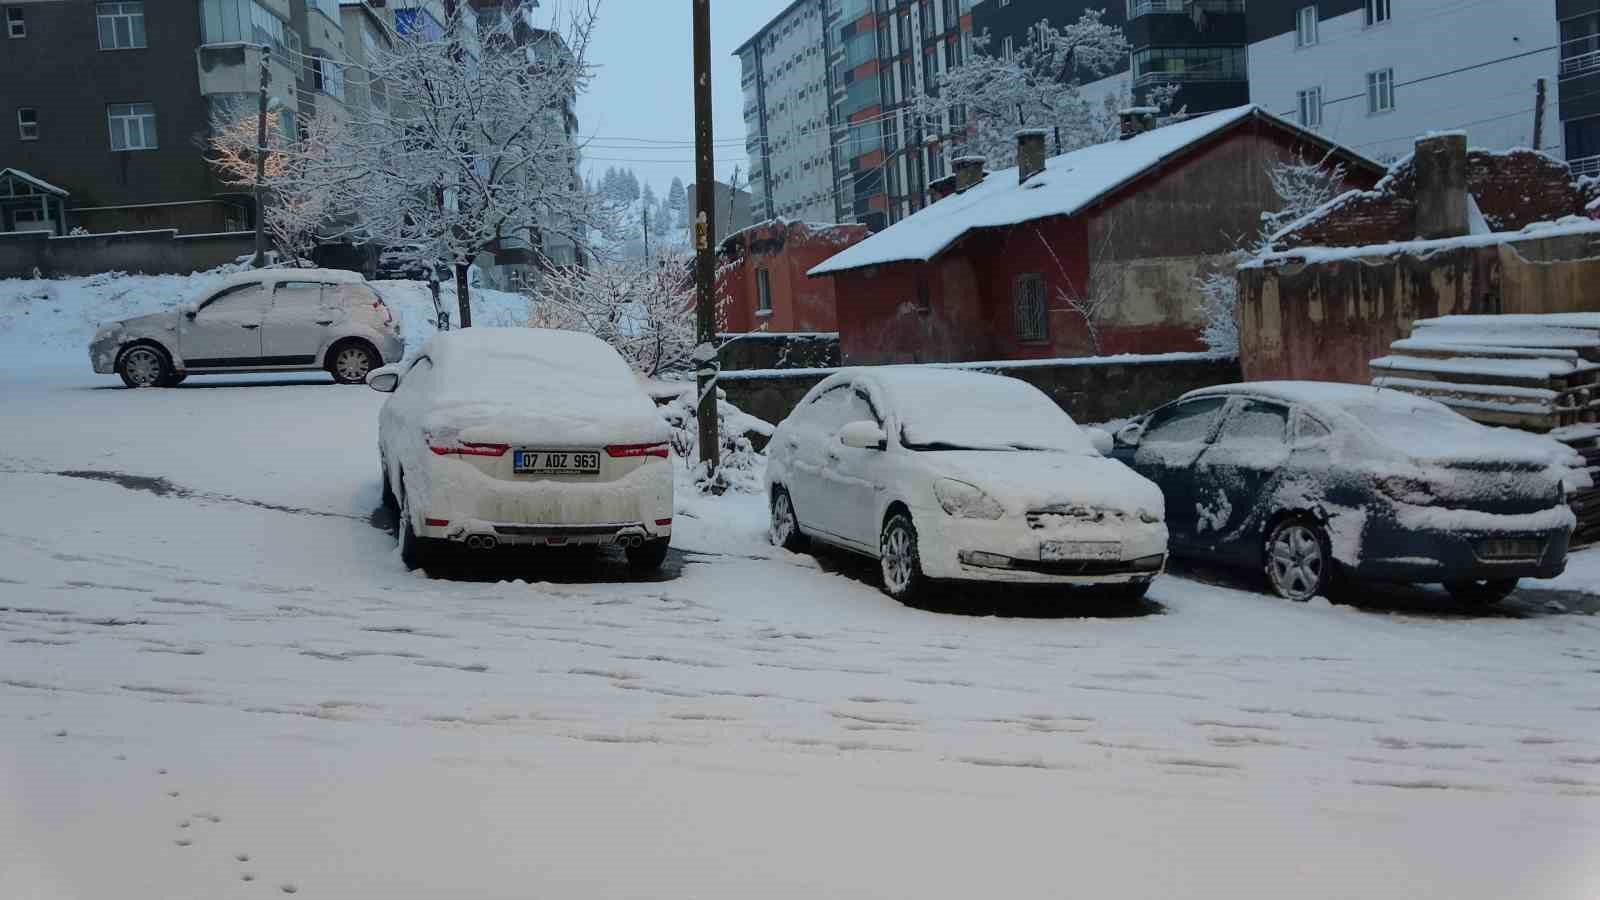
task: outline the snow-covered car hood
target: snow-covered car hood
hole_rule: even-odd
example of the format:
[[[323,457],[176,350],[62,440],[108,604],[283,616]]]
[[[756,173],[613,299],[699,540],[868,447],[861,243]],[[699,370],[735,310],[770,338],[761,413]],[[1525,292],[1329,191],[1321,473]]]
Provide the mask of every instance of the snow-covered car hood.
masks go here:
[[[176,325],[179,313],[169,310],[102,324],[96,336],[117,332],[144,333],[169,330]]]
[[[1166,503],[1158,487],[1120,462],[1103,456],[1061,452],[929,451],[916,454],[935,475],[967,482],[985,491],[1013,514],[1062,505],[1085,505],[1136,514],[1141,510],[1163,517]]]

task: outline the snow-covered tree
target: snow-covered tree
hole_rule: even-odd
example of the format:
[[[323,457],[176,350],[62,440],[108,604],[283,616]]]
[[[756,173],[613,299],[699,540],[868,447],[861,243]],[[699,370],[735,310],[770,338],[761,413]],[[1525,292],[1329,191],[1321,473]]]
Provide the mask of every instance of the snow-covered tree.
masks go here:
[[[333,218],[346,210],[339,209],[339,192],[326,189],[313,175],[327,166],[345,135],[341,122],[324,109],[302,120],[295,134],[288,134],[280,110],[268,111],[266,154],[263,177],[264,192],[263,228],[281,257],[293,261],[309,258],[321,238],[342,228]],[[258,112],[254,104],[219,104],[213,111],[205,157],[225,185],[243,190],[253,189],[257,170]]]
[[[1087,10],[1077,22],[1059,28],[1041,20],[1008,58],[1000,54],[988,34],[975,38],[976,51],[967,62],[940,75],[936,91],[917,96],[914,111],[927,135],[943,135],[955,144],[960,153],[984,155],[995,168],[1015,165],[1015,132],[1021,128],[1050,128],[1055,154],[1105,140],[1099,114],[1078,89],[1081,78],[1102,76],[1127,57],[1129,46],[1120,27],[1102,22],[1103,10]]]
[[[647,259],[605,259],[587,267],[558,267],[548,273],[530,319],[530,325],[591,333],[612,345],[640,373],[651,378],[667,372],[687,370],[691,365],[690,354],[695,344],[694,286],[690,271],[690,257],[662,249]]]
[[[1202,338],[1212,351],[1223,354],[1237,354],[1239,349],[1237,269],[1243,262],[1270,249],[1273,234],[1344,193],[1344,165],[1330,164],[1332,152],[1313,162],[1301,156],[1267,165],[1266,175],[1281,205],[1277,210],[1263,213],[1261,226],[1256,235],[1238,241],[1239,247],[1224,260],[1219,268],[1196,279],[1201,298],[1199,311],[1203,322]]]
[[[675,176],[672,180],[666,199],[667,206],[671,216],[670,227],[680,231],[687,227],[687,193],[684,183],[681,178]]]
[[[473,42],[469,6],[460,3],[437,39],[414,32],[396,36],[393,47],[378,49],[368,61],[371,77],[385,82],[389,102],[385,111],[356,106],[351,111],[351,136],[319,183],[342,192],[359,213],[359,227],[365,238],[392,248],[403,261],[431,267],[444,260],[454,266],[463,327],[470,324],[468,272],[475,257],[506,245],[537,248],[544,234],[557,234],[585,245],[592,216],[588,197],[576,175],[576,155],[565,112],[588,84],[593,71],[587,55],[597,16],[598,0],[570,0],[548,30],[535,30],[524,40],[488,32]],[[498,28],[511,29],[513,20],[505,19]]]

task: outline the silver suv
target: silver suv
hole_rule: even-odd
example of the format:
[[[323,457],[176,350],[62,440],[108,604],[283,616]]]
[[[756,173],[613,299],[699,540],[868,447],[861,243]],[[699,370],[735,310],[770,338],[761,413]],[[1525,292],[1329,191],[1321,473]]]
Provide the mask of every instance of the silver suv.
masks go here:
[[[395,319],[379,295],[359,274],[340,270],[304,269],[270,269],[237,274],[193,301],[166,312],[132,318],[101,327],[89,348],[95,373],[117,374],[131,388],[174,386],[191,374],[225,374],[247,372],[328,371],[340,384],[363,384],[369,371],[402,358],[405,345]]]

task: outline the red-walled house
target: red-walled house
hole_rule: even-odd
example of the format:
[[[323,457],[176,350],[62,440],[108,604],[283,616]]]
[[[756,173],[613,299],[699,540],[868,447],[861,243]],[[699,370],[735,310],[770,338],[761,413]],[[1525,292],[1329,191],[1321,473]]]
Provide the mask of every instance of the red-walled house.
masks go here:
[[[1253,105],[1204,115],[1157,128],[1148,109],[1124,113],[1122,139],[1047,159],[1042,131],[1018,133],[1020,167],[984,174],[981,159],[957,159],[954,192],[809,270],[814,279],[834,283],[845,364],[1003,360],[1205,350],[1196,278],[1224,264],[1237,239],[1258,233],[1262,214],[1279,206],[1266,169],[1273,160],[1330,158],[1344,165],[1349,187],[1371,187],[1385,172],[1381,166]]]
[[[837,331],[834,285],[829,279],[808,279],[806,271],[867,237],[870,231],[863,225],[816,225],[777,219],[753,225],[728,237],[720,246],[717,285],[726,318],[720,329],[726,332],[741,333],[761,330],[780,333]]]

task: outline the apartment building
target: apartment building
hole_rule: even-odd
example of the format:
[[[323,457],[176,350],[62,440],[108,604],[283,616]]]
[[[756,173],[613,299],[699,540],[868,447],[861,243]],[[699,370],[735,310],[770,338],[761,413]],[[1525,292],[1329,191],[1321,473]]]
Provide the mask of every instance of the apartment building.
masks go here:
[[[1582,120],[1600,113],[1600,103],[1569,101],[1564,94],[1593,75],[1594,89],[1600,90],[1600,53],[1586,58],[1584,46],[1600,52],[1600,43],[1585,44],[1579,30],[1593,27],[1597,2],[1522,0],[1248,0],[1249,86],[1252,101],[1374,159],[1391,160],[1410,152],[1417,136],[1431,131],[1465,130],[1470,146],[1491,149],[1533,146],[1554,154],[1600,155],[1600,123],[1585,125]],[[1563,44],[1565,21],[1558,27],[1557,8],[1571,14],[1573,39]],[[1567,118],[1576,146],[1567,148],[1561,123]]]
[[[1600,0],[1556,0],[1560,31],[1559,94],[1559,114],[1565,157],[1576,173],[1600,177]]]
[[[1081,94],[1095,106],[1143,104],[1152,88],[1169,84],[1179,87],[1172,106],[1195,114],[1237,107],[1249,102],[1245,0],[982,0],[972,6],[974,35],[989,35],[988,51],[1005,56],[1035,37],[1037,24],[1043,20],[1058,28],[1078,21],[1087,10],[1103,10],[1102,22],[1122,27],[1130,48],[1129,58],[1114,71],[1080,85]]]
[[[243,230],[252,226],[254,211],[251,195],[221,184],[202,156],[214,110],[256,106],[263,46],[269,48],[269,103],[286,129],[315,108],[343,109],[347,42],[338,0],[0,0],[0,86],[0,214],[0,232],[42,230],[64,235],[77,227],[94,232],[172,227],[189,234]]]
[[[971,0],[797,0],[736,51],[742,64],[747,142],[755,218],[783,217],[818,222],[860,222],[878,230],[910,213],[925,203],[927,183],[947,173],[949,152],[904,112],[920,92],[935,89],[938,75],[970,54]]]

